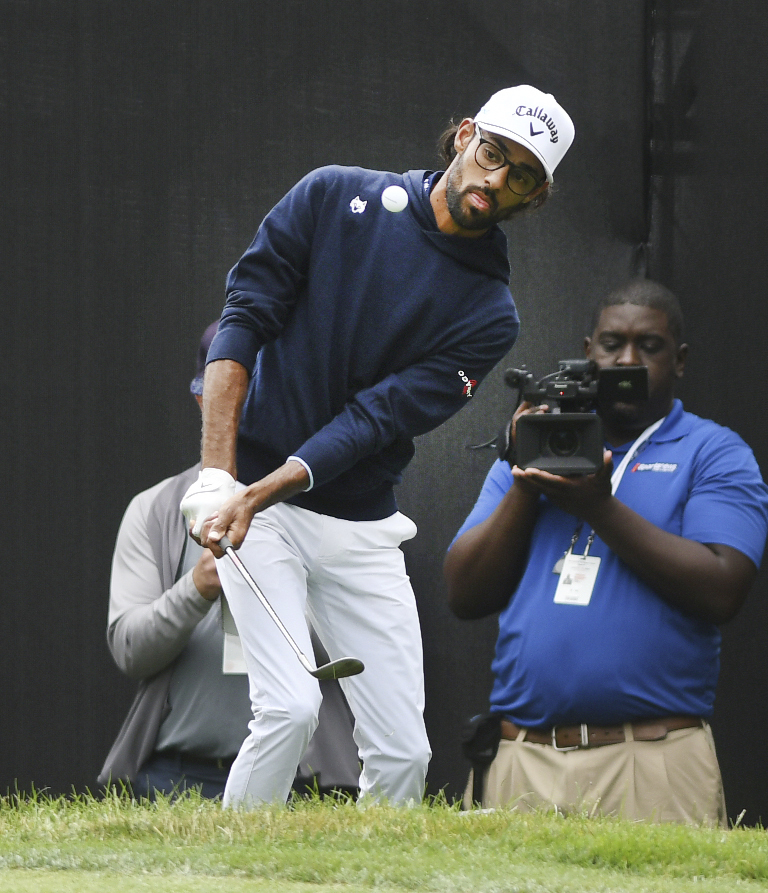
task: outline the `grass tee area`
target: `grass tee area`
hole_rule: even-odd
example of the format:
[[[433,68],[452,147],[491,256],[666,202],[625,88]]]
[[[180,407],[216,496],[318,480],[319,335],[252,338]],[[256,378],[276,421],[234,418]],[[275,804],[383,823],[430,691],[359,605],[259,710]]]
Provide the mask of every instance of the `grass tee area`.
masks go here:
[[[519,815],[511,811],[465,814],[439,800],[407,810],[378,806],[361,809],[348,800],[297,801],[288,808],[272,808],[249,812],[224,811],[220,806],[191,795],[175,803],[139,804],[126,797],[50,798],[39,796],[0,798],[0,889],[5,893],[78,893],[161,890],[165,893],[266,891],[277,893],[436,891],[443,893],[574,893],[610,891],[673,891],[677,893],[768,890],[768,837],[762,829],[738,828],[726,831],[667,825],[634,824],[616,820],[551,814]]]

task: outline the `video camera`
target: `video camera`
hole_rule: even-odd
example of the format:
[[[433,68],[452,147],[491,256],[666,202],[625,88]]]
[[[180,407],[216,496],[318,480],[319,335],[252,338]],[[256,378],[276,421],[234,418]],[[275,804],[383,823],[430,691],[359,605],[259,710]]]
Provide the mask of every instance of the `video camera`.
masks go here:
[[[516,447],[512,448],[512,422],[508,423],[497,442],[499,457],[522,468],[533,467],[562,476],[596,473],[603,465],[603,431],[601,419],[594,411],[601,405],[609,405],[616,402],[641,402],[648,399],[648,371],[646,366],[609,367],[601,369],[591,360],[559,360],[559,369],[535,382],[533,373],[525,369],[508,369],[505,374],[505,383],[519,392],[516,407],[524,400],[535,403],[554,402],[556,408],[550,413],[521,415],[517,420],[515,437]]]

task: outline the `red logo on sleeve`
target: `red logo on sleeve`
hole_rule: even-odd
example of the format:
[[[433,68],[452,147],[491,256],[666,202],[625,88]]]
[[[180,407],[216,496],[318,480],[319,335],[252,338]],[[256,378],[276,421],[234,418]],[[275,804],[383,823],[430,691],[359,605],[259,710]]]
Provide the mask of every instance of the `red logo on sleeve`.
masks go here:
[[[463,394],[465,397],[470,398],[473,396],[473,390],[477,384],[476,380],[470,379],[463,370],[459,370],[458,375],[464,383]]]

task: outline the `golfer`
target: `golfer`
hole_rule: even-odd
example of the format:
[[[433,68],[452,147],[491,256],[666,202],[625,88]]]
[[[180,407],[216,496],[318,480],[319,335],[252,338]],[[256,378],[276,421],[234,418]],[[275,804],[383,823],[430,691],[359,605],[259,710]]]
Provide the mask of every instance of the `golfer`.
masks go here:
[[[204,388],[202,470],[181,503],[194,537],[221,557],[218,541],[225,533],[302,651],[311,653],[305,610],[332,660],[351,654],[364,660],[366,671],[341,682],[355,718],[355,738],[361,762],[360,796],[404,805],[421,799],[431,752],[425,729],[422,651],[418,614],[399,545],[416,534],[415,524],[398,511],[393,489],[414,452],[413,438],[439,426],[473,398],[481,381],[514,344],[520,324],[510,292],[506,237],[497,224],[542,203],[574,135],[571,119],[553,97],[528,85],[495,92],[474,119],[466,118],[448,134],[449,160],[446,172],[410,171],[403,175],[334,165],[308,173],[266,216],[249,248],[228,275],[226,304],[208,356]],[[286,799],[299,762],[315,728],[321,696],[317,680],[305,671],[283,636],[229,561],[218,561],[218,571],[243,644],[254,715],[225,787],[224,804],[244,808]]]

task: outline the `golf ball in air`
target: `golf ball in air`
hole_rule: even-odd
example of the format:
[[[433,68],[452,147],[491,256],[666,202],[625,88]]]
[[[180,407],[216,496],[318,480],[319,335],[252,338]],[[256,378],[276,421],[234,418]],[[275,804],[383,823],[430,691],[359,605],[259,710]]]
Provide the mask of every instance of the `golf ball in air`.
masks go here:
[[[389,211],[395,213],[400,212],[405,209],[408,203],[408,195],[405,189],[398,185],[390,185],[382,191],[381,199],[383,206]]]

